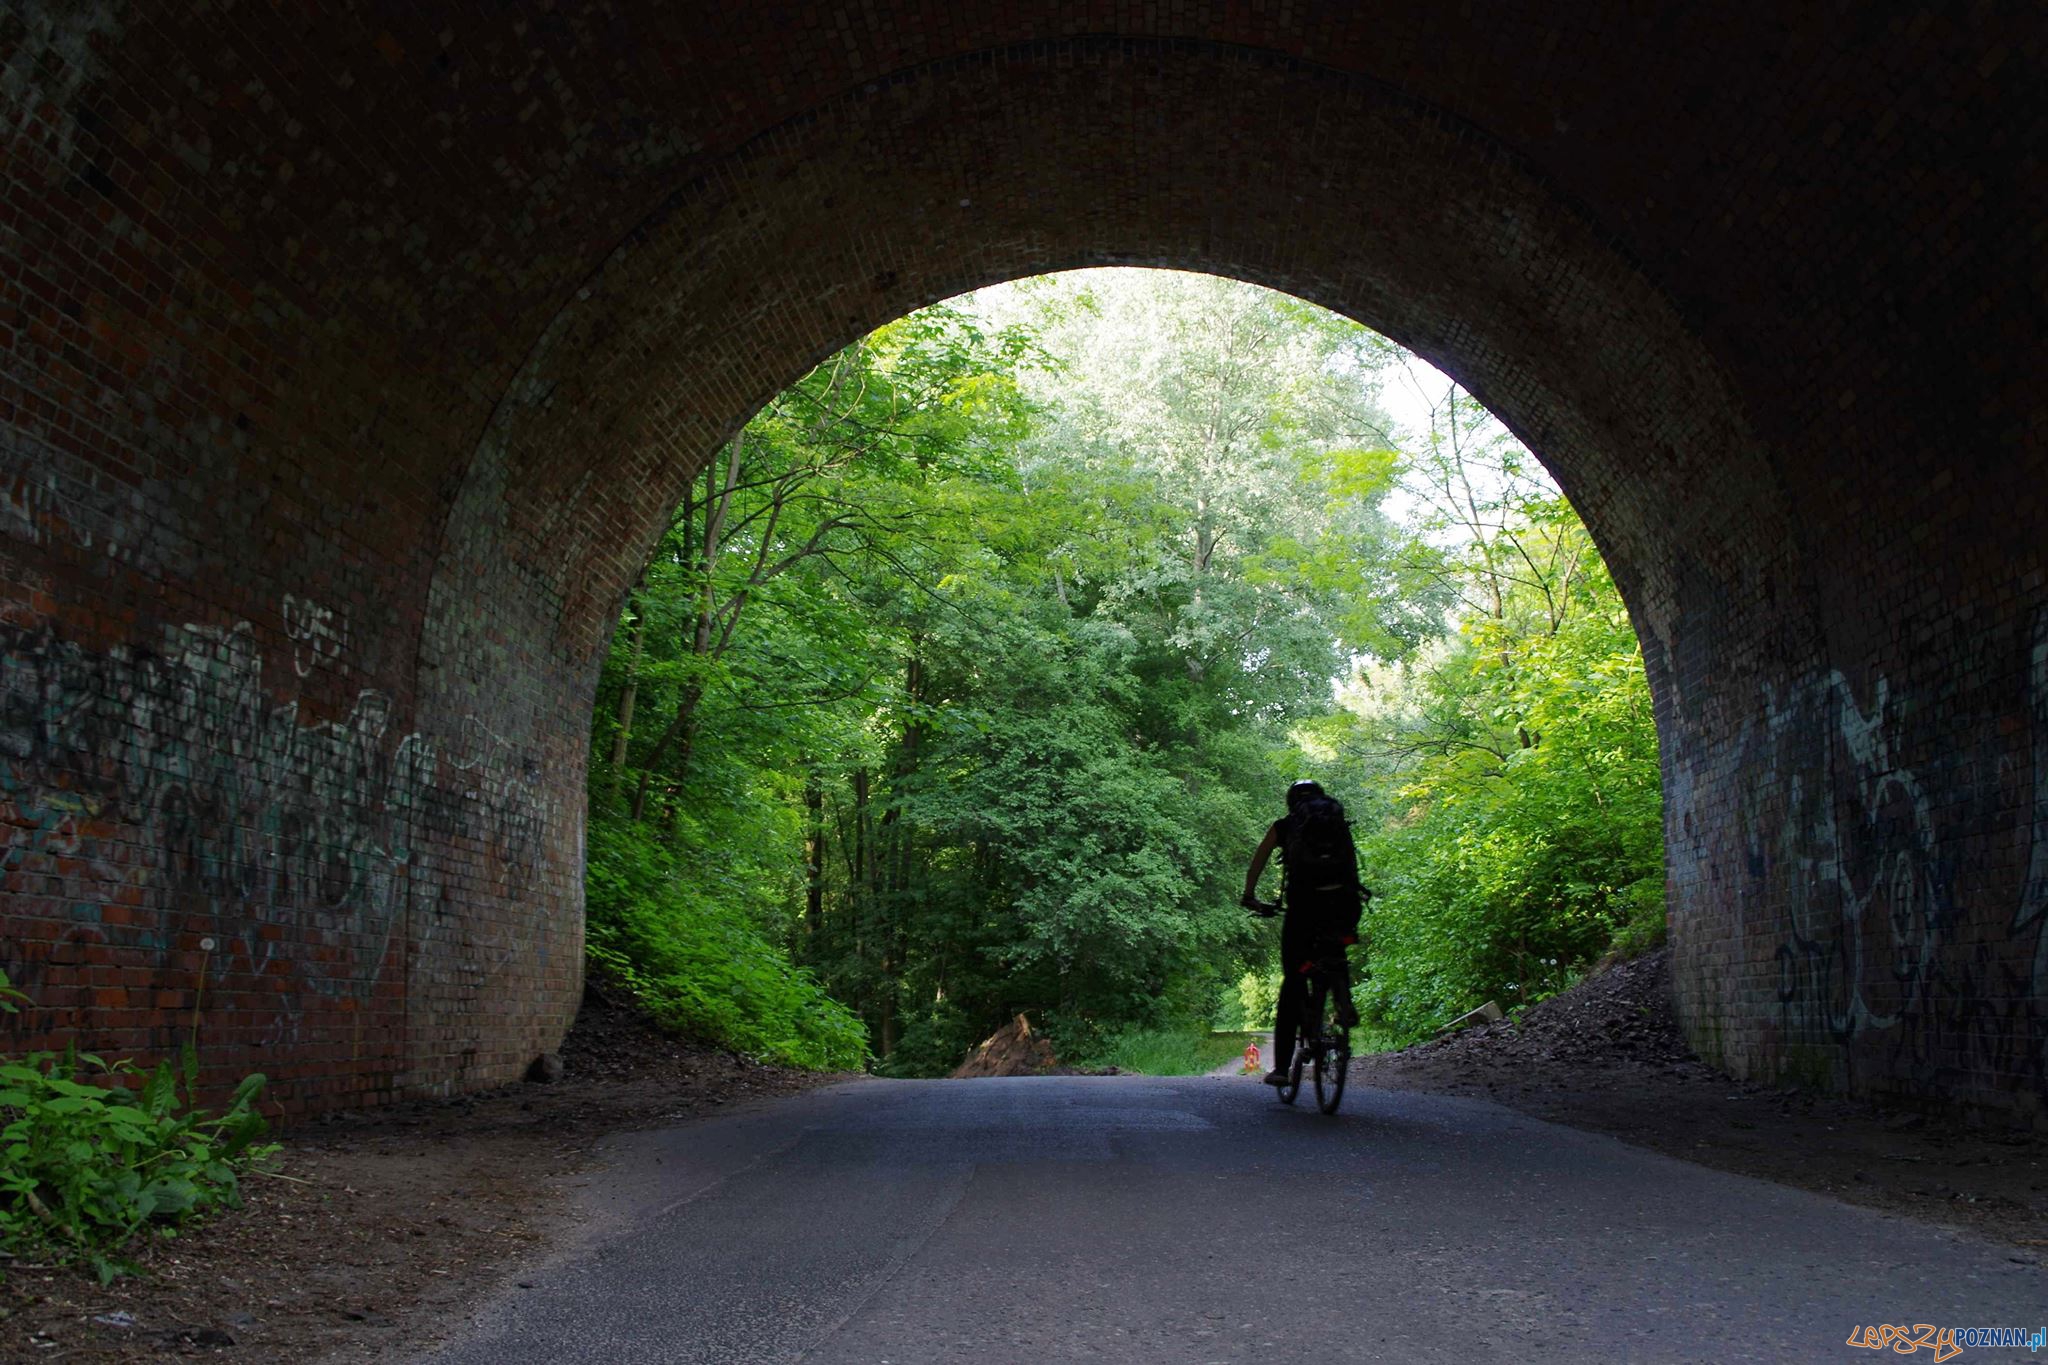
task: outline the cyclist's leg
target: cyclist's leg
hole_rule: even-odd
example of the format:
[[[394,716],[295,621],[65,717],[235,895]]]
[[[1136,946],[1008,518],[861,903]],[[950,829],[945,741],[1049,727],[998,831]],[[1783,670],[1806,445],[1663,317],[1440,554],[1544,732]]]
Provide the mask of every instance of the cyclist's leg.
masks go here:
[[[1271,1061],[1273,1071],[1285,1071],[1291,1063],[1306,994],[1305,977],[1290,968],[1283,977],[1279,993],[1275,1019],[1273,1051]]]
[[[1331,977],[1336,1006],[1336,1019],[1341,1026],[1349,1028],[1358,1022],[1358,1016],[1353,1003],[1351,974],[1347,958],[1340,951]]]
[[[1282,923],[1281,962],[1283,972],[1276,1012],[1272,1070],[1285,1071],[1291,1064],[1306,994],[1306,981],[1298,968],[1313,952],[1313,937],[1304,919],[1291,908]]]

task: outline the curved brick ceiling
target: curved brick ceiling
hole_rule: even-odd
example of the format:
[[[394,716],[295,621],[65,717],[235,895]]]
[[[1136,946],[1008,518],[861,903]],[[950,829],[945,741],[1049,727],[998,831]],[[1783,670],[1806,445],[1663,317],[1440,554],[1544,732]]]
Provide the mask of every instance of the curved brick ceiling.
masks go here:
[[[1697,1043],[1739,1070],[2036,1107],[2043,1090],[2037,1009],[2048,860],[2048,656],[2035,511],[2041,467],[2041,25],[1962,23],[1945,8],[1792,18],[1598,4],[1557,16],[1498,5],[1157,5],[931,6],[880,2],[858,8],[742,5],[714,17],[647,2],[450,14],[411,5],[285,11],[17,4],[0,17],[6,192],[0,200],[0,582],[6,583],[5,961],[46,1006],[27,1027],[160,1048],[204,975],[217,1065],[281,1073],[293,1102],[329,1104],[503,1080],[559,1034],[579,975],[582,764],[593,675],[612,612],[681,481],[717,440],[811,362],[875,324],[963,288],[1044,269],[1125,261],[1218,271],[1286,289],[1361,318],[1458,374],[1547,459],[1597,531],[1644,634],[1664,746],[1680,999]]]

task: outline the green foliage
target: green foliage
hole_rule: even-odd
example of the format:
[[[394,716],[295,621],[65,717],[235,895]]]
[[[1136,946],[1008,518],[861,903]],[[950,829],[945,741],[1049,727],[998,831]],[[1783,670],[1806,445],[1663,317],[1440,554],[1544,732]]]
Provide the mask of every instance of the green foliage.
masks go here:
[[[265,1083],[261,1074],[244,1078],[225,1111],[214,1115],[190,1106],[188,1097],[197,1072],[196,1054],[188,1045],[179,1067],[165,1061],[135,1089],[80,1080],[80,1074],[125,1080],[142,1075],[132,1063],[73,1053],[35,1052],[16,1060],[0,1060],[0,1251],[18,1259],[80,1260],[94,1267],[103,1284],[129,1267],[122,1254],[140,1234],[170,1232],[221,1209],[240,1207],[239,1178],[278,1149],[258,1141],[266,1127],[255,1106]],[[11,1013],[21,997],[0,974],[0,1007]]]
[[[1277,965],[1261,964],[1262,970],[1246,971],[1234,986],[1230,1003],[1236,1006],[1236,1015],[1240,1028],[1255,1029],[1270,1026],[1275,1017],[1281,979]]]
[[[779,396],[701,470],[622,617],[597,695],[590,846],[591,956],[673,1026],[804,1065],[856,1065],[872,1042],[878,1070],[906,1076],[948,1072],[974,1043],[1023,1011],[1069,1061],[1189,1053],[1211,1023],[1270,1024],[1275,932],[1235,908],[1245,863],[1289,778],[1314,771],[1348,802],[1376,885],[1371,963],[1359,991],[1377,1040],[1414,1034],[1492,994],[1510,1005],[1552,991],[1595,954],[1651,940],[1661,925],[1659,794],[1647,693],[1626,617],[1584,531],[1529,457],[1467,394],[1446,385],[1421,434],[1394,431],[1377,394],[1406,361],[1392,344],[1322,310],[1242,284],[1170,272],[1079,272],[920,311],[847,348]],[[1338,705],[1332,683],[1363,666]]]
[[[1128,1029],[1114,1035],[1107,1046],[1091,1056],[1073,1063],[1090,1068],[1116,1067],[1117,1071],[1159,1076],[1203,1075],[1229,1063],[1241,1061],[1244,1048],[1257,1037],[1252,1032],[1215,1032],[1194,1024],[1176,1026]]]
[[[642,827],[615,817],[593,821],[588,851],[588,955],[596,968],[629,989],[642,1009],[675,1033],[715,1042],[745,1053],[811,1069],[858,1069],[867,1061],[866,1034],[858,1019],[822,990],[811,974],[792,965],[787,954],[749,912],[745,895],[732,895],[734,872],[710,858],[686,861]],[[759,870],[741,868],[740,884]]]
[[[621,622],[599,691],[590,858],[591,955],[677,1025],[813,1064],[846,1055],[838,1042],[793,1042],[812,978],[856,1013],[891,1073],[939,1073],[1015,1012],[1029,1011],[1063,1051],[1078,1056],[1132,1030],[1205,1023],[1218,992],[1261,942],[1233,901],[1240,870],[1292,761],[1286,726],[1325,707],[1348,632],[1373,633],[1351,590],[1393,540],[1376,504],[1391,485],[1392,457],[1359,438],[1374,418],[1364,371],[1340,363],[1360,329],[1247,285],[1152,275],[1164,307],[1098,275],[1040,291],[1007,317],[999,301],[922,310],[847,349],[771,403],[698,479]],[[1142,347],[1116,339],[1137,317],[1161,324]]]
[[[917,1005],[905,1002],[899,1020],[900,1033],[888,1055],[877,1060],[876,1073],[894,1077],[940,1077],[952,1071],[970,1050],[995,1030],[987,1019],[951,999],[936,998]]]
[[[1668,925],[1665,902],[1665,886],[1661,877],[1647,877],[1632,884],[1615,897],[1613,905],[1618,921],[1606,955],[1612,961],[1626,961],[1662,946],[1667,941]]]
[[[1403,1037],[1416,1037],[1490,997],[1512,1008],[1563,990],[1593,958],[1652,944],[1663,932],[1661,795],[1653,719],[1638,645],[1613,585],[1574,518],[1555,502],[1527,506],[1519,526],[1571,572],[1477,591],[1498,610],[1471,613],[1453,639],[1410,669],[1382,671],[1377,695],[1369,682],[1353,690],[1348,747],[1354,765],[1378,777],[1383,818],[1360,842],[1369,877],[1380,894],[1368,913],[1372,971],[1360,994],[1361,1009]]]

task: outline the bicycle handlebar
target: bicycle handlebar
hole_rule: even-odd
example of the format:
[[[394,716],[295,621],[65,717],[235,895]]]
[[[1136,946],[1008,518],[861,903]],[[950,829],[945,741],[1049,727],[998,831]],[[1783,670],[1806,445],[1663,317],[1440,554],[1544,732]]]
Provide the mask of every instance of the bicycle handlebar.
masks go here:
[[[1263,901],[1251,895],[1245,895],[1240,898],[1239,904],[1247,910],[1262,917],[1272,917],[1279,913],[1281,906],[1279,900]],[[1370,888],[1360,887],[1359,891],[1361,903],[1368,903],[1373,899],[1374,893]]]

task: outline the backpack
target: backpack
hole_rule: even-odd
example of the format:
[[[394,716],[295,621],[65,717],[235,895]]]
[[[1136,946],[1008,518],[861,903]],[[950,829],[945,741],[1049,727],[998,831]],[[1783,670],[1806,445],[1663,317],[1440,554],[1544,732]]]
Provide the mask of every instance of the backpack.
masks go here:
[[[1342,805],[1333,798],[1322,796],[1306,800],[1286,818],[1282,848],[1288,882],[1297,889],[1318,889],[1340,886],[1350,890],[1357,882],[1356,851]]]

